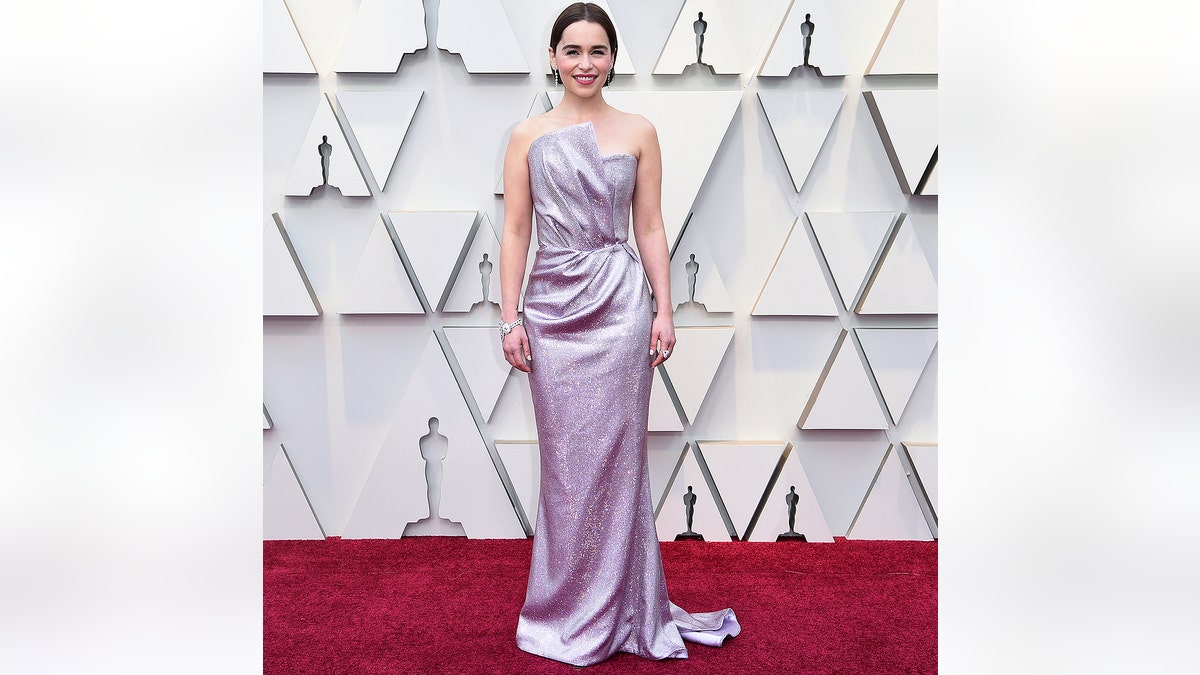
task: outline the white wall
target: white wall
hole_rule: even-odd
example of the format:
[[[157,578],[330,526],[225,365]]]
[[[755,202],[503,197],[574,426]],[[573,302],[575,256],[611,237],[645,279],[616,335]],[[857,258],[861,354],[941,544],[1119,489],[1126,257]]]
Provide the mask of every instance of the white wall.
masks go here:
[[[564,1],[506,0],[502,2],[531,74],[468,74],[460,56],[436,49],[438,1],[424,2],[429,48],[405,55],[396,74],[337,74],[332,71],[342,36],[348,31],[358,4],[352,0],[289,0],[288,5],[320,75],[264,75],[264,213],[279,213],[323,311],[319,317],[264,318],[264,397],[274,428],[264,431],[263,453],[273,457],[282,442],[325,534],[340,536],[398,414],[397,409],[432,331],[448,325],[494,326],[499,311],[482,305],[468,314],[339,316],[339,296],[347,288],[364,245],[382,211],[480,211],[499,229],[503,220],[502,197],[493,194],[509,128],[527,113],[536,94],[554,87],[544,74],[549,25]],[[873,485],[903,473],[885,469],[885,458],[898,456],[904,469],[912,473],[902,442],[937,442],[937,350],[922,373],[902,418],[881,430],[802,430],[796,426],[840,330],[938,326],[936,314],[870,316],[839,309],[838,317],[751,317],[750,312],[792,225],[805,212],[891,211],[905,214],[937,278],[937,197],[904,194],[862,91],[937,88],[937,75],[862,76],[897,5],[889,0],[843,2],[838,34],[855,76],[818,78],[811,73],[787,78],[755,78],[789,6],[788,0],[719,2],[744,72],[741,76],[651,75],[683,2],[609,1],[637,75],[618,77],[612,90],[662,91],[717,90],[742,92],[742,99],[696,199],[686,236],[703,238],[736,309],[730,314],[709,314],[691,305],[676,311],[677,326],[732,325],[735,335],[696,418],[680,432],[655,433],[651,466],[670,466],[689,441],[772,441],[793,444],[791,461],[800,460],[832,536],[846,536],[860,511],[876,519],[866,531],[896,539],[936,536],[936,518],[922,491],[912,492],[929,528],[922,536],[890,523],[877,504],[863,510]],[[372,186],[372,197],[281,196],[298,150],[322,95],[348,91],[404,90],[424,92],[384,191]],[[843,91],[847,96],[804,185],[796,192],[756,93],[781,90]],[[524,440],[496,430],[520,427],[519,420],[493,418],[478,431],[493,457],[496,440]],[[528,394],[519,386],[506,386],[496,415],[519,414]],[[396,488],[424,490],[424,475]],[[655,479],[657,501],[669,476]],[[496,471],[485,458],[476,465],[479,471]]]

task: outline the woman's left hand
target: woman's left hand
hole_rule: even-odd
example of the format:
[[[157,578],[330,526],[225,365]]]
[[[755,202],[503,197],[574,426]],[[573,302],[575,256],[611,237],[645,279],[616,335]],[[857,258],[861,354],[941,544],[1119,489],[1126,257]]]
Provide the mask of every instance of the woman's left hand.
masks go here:
[[[655,316],[652,325],[652,331],[649,349],[649,353],[652,358],[651,369],[655,368],[669,358],[675,347],[676,341],[672,314],[661,312]]]

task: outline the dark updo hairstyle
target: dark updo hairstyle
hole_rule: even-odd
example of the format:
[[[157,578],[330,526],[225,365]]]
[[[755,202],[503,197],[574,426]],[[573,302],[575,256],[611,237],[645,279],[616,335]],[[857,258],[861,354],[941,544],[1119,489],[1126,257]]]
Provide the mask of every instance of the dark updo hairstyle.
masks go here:
[[[586,21],[598,24],[605,30],[611,47],[614,66],[618,47],[615,27],[605,10],[594,3],[577,2],[565,8],[556,20],[551,30],[549,49],[555,52],[565,30],[569,26],[580,21]],[[612,77],[608,77],[603,86],[608,86]]]

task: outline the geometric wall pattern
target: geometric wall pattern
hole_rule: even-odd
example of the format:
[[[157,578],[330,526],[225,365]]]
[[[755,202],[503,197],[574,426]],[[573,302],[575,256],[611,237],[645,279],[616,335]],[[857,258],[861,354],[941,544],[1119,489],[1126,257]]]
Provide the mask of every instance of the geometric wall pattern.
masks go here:
[[[795,221],[758,297],[751,313],[756,316],[775,315],[798,315],[837,316],[837,311],[830,296],[815,253],[810,245],[799,216]]]
[[[936,84],[905,36],[933,30],[914,0],[854,4],[777,0],[763,13],[730,13],[728,2],[677,0],[676,10],[622,4],[619,20],[634,31],[621,41],[618,78],[603,94],[612,106],[646,116],[657,128],[663,161],[662,209],[668,240],[678,345],[652,379],[648,438],[650,476],[659,537],[668,540],[687,529],[684,496],[693,488],[693,529],[709,541],[771,541],[789,529],[789,504],[795,503],[795,529],[813,543],[840,537],[926,539],[937,535],[937,257]],[[442,0],[434,17],[421,2],[295,3],[264,1],[264,213],[264,377],[272,414],[264,413],[264,537],[527,536],[536,521],[540,462],[527,376],[504,362],[497,338],[500,234],[504,216],[497,171],[513,122],[500,111],[540,115],[561,99],[561,88],[547,90],[544,37],[528,40],[562,8],[547,2]],[[809,63],[822,78],[803,66],[805,13],[812,23]],[[703,66],[697,66],[695,25],[703,11]],[[291,64],[272,71],[270,55],[291,52]],[[872,61],[872,75],[893,68],[890,78],[861,78]],[[319,78],[274,75],[319,70]],[[323,314],[317,293],[336,304]]]
[[[834,348],[827,366],[812,392],[809,402],[798,423],[802,429],[886,429],[887,422],[876,401],[875,393],[863,364],[855,349],[849,333],[843,332]]]
[[[400,148],[424,92],[391,91],[373,92],[354,91],[337,93],[337,100],[349,124],[351,131],[365,158],[376,183],[382,189],[386,184]]]
[[[888,91],[866,91],[863,95],[892,164],[897,179],[902,190],[907,194],[922,194],[937,160],[937,90],[892,90]]]
[[[743,538],[751,521],[761,502],[766,488],[788,444],[781,441],[775,442],[697,441],[697,449],[703,457],[726,510],[732,521],[735,535]]]
[[[471,73],[528,73],[529,69],[504,8],[499,0],[440,0],[438,19],[437,48],[459,54],[467,71]]]
[[[307,196],[326,186],[337,189],[342,196],[369,196],[369,191],[361,171],[350,150],[350,146],[334,113],[332,96],[325,95],[318,103],[307,132],[296,151],[293,167],[284,186],[284,194],[291,196]]]
[[[823,0],[789,0],[789,8],[775,35],[771,49],[759,72],[759,76],[789,76],[795,67],[803,67],[805,60],[804,22],[808,21],[810,25],[808,64],[825,76],[837,76],[850,74],[850,68],[834,17]]]
[[[477,212],[391,212],[389,216],[427,300],[431,306],[440,308],[450,290],[449,285],[465,254],[473,227],[477,222],[478,216]]]
[[[286,448],[282,444],[275,447],[268,466],[264,471],[263,493],[264,497],[264,539],[272,540],[289,539],[325,539],[324,534],[288,456]]]
[[[937,0],[899,0],[892,19],[867,70],[868,75],[891,74],[937,74],[938,65]]]
[[[694,444],[689,443],[683,453],[672,477],[660,499],[656,523],[659,541],[673,541],[678,534],[688,531],[686,514],[685,499],[690,489],[695,498],[691,531],[699,534],[707,541],[730,541],[730,534],[715,494],[711,491],[705,475],[698,462]]]
[[[411,284],[395,245],[381,217],[377,217],[350,282],[344,291],[338,311],[342,314],[422,314],[424,310]]]
[[[860,301],[855,310],[865,314],[937,314],[937,283],[927,257],[915,232],[911,217],[905,217],[883,254],[875,274],[869,282]]]
[[[895,446],[890,446],[860,509],[846,535],[848,539],[894,540],[928,540],[933,538],[928,525],[922,513]]]
[[[676,394],[687,419],[695,420],[714,377],[734,336],[734,327],[713,326],[709,327],[676,327],[677,344],[670,358],[663,363],[663,369]]]
[[[894,422],[899,421],[937,342],[937,328],[878,329],[858,328],[856,333],[869,365],[881,391],[888,411]]]
[[[787,165],[793,185],[798,193],[804,184],[822,146],[845,99],[844,93],[839,91],[798,92],[784,90],[780,91],[759,91],[758,98],[771,125],[772,131]]]
[[[474,236],[456,276],[442,312],[469,312],[478,304],[486,302],[498,307],[501,298],[499,264],[500,241],[487,215],[482,213],[480,223],[477,227]]]
[[[313,63],[298,33],[288,8],[283,0],[263,0],[263,73],[316,73]]]
[[[930,505],[936,518],[938,507],[938,476],[937,459],[938,447],[936,443],[926,443],[909,441],[902,443],[912,461],[913,466],[918,476],[923,489],[928,496]]]
[[[888,233],[895,221],[897,214],[884,212],[846,213],[818,213],[808,212],[807,217],[812,226],[822,254],[828,265],[842,301],[846,308],[853,308],[867,280],[869,273],[877,262]]]
[[[740,74],[741,69],[736,48],[729,33],[729,26],[721,12],[720,3],[715,0],[686,0],[666,41],[654,69],[654,74],[681,74],[688,65],[699,63],[709,66],[715,74]]]
[[[380,452],[343,537],[349,538],[400,537],[406,524],[430,517],[439,517],[461,525],[468,536],[478,538],[512,538],[525,536],[497,473],[479,469],[491,465],[491,459],[456,385],[437,340],[431,335]],[[439,436],[444,439],[440,454],[431,439]],[[431,501],[438,501],[437,513],[431,516]]]
[[[753,541],[776,541],[779,535],[789,531],[789,520],[788,497],[794,490],[796,504],[794,520],[794,531],[804,535],[809,542],[833,542],[833,535],[797,452],[793,449],[788,455],[773,487],[763,502],[763,507],[748,540]]]
[[[712,313],[725,313],[734,311],[734,304],[723,281],[715,260],[704,239],[698,236],[693,236],[685,229],[671,259],[671,283],[672,305],[675,309],[688,302],[694,302],[704,306],[705,311]]]
[[[263,316],[316,316],[322,312],[319,302],[279,214],[275,213],[267,217],[263,232]]]
[[[393,73],[397,71],[404,55],[427,47],[424,6],[421,0],[362,0],[355,15],[353,23],[340,48],[334,70],[341,73],[355,72]]]

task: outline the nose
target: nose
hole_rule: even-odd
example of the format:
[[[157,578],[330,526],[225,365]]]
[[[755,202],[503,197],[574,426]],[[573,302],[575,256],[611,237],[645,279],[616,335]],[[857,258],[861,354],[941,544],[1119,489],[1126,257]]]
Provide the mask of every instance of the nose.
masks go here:
[[[586,71],[590,70],[592,66],[590,59],[590,56],[585,54],[581,63],[580,69]]]

